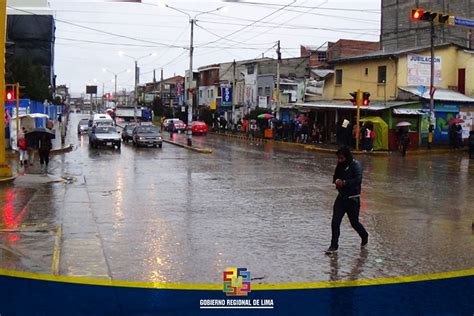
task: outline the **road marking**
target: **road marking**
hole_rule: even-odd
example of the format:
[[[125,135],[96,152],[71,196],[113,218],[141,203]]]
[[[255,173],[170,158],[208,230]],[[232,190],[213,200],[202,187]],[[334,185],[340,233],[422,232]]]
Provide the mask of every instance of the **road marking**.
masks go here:
[[[62,229],[62,225],[57,226],[56,234],[55,243],[53,255],[52,260],[51,269],[52,273],[54,276],[58,276],[60,271],[60,261],[61,249]]]

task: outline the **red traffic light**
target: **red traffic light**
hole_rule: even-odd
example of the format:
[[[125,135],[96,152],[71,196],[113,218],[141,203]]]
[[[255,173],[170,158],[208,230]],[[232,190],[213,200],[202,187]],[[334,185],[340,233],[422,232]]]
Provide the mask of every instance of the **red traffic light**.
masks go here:
[[[424,12],[423,11],[422,9],[413,9],[411,15],[412,19],[415,20],[421,20]]]
[[[368,106],[370,103],[370,93],[368,92],[363,92],[362,105],[364,106]]]
[[[6,90],[5,93],[5,99],[8,101],[13,101],[15,99],[15,95],[13,90]]]

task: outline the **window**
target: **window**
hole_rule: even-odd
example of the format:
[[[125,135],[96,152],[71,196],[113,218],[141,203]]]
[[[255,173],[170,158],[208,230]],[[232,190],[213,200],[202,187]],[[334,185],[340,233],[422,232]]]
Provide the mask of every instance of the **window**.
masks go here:
[[[263,88],[262,87],[258,87],[258,96],[263,96]]]
[[[210,90],[207,90],[207,97],[210,98]]]
[[[337,69],[335,75],[336,73],[335,80],[335,84],[338,85],[342,85],[342,69]]]
[[[265,87],[265,96],[270,96],[270,87],[266,86],[268,87]]]
[[[380,84],[381,83],[386,83],[386,66],[379,66],[378,69],[378,81],[376,81]]]
[[[325,60],[326,62],[327,56],[326,52],[318,52],[318,61],[324,62]]]
[[[199,93],[199,97],[202,98],[202,90],[200,90]]]
[[[213,98],[214,96],[214,92],[213,94],[214,90],[210,90],[210,97]]]
[[[250,65],[248,66],[247,67],[247,74],[254,74],[254,65]]]
[[[367,76],[369,72],[368,68],[365,68],[365,75]]]

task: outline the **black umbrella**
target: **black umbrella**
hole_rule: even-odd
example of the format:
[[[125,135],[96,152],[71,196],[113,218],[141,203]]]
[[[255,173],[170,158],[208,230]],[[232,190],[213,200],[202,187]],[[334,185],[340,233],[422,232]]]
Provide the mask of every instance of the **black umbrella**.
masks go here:
[[[55,133],[54,133],[50,130],[46,128],[40,127],[42,128],[35,128],[25,133],[25,137],[27,141],[29,147],[37,148],[39,140],[43,138],[44,137],[46,137],[50,139],[55,139]]]

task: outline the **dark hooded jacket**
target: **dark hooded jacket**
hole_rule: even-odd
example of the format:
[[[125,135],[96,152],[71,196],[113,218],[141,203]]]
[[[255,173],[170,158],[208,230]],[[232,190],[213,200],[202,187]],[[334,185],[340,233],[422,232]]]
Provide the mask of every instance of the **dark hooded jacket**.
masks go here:
[[[344,180],[344,184],[342,188],[338,189],[339,193],[339,197],[346,198],[353,196],[359,195],[361,191],[362,175],[362,166],[357,160],[353,159],[352,154],[349,149],[341,149],[337,152],[347,158],[343,163],[338,163],[335,170],[333,178],[333,183],[338,179]]]

